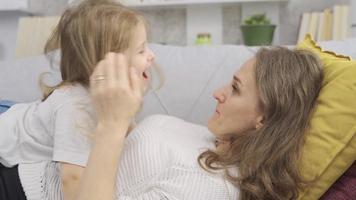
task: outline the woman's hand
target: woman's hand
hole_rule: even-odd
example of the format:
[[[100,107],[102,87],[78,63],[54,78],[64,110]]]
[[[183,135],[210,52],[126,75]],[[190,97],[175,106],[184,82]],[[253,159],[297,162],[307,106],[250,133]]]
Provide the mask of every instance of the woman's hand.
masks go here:
[[[91,85],[90,89],[94,107],[95,108],[98,120],[98,124],[115,124],[122,121],[129,122],[134,118],[142,103],[143,95],[143,84],[134,67],[129,67],[126,56],[120,53],[108,53],[105,58],[105,59],[99,62],[91,76],[90,85]]]
[[[81,180],[81,184],[77,194],[76,199],[81,200],[113,199],[115,192],[115,186],[117,174],[117,168],[121,155],[126,133],[133,118],[141,106],[143,95],[143,88],[141,80],[134,68],[128,66],[127,59],[123,54],[110,53],[106,55],[105,59],[98,63],[90,79],[90,90],[94,107],[96,111],[98,122],[91,154],[90,155],[87,167]]]

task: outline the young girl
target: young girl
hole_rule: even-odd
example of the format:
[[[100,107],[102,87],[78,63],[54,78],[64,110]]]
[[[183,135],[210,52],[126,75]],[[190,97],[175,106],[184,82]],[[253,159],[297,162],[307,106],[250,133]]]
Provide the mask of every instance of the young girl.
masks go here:
[[[76,6],[65,11],[45,48],[46,52],[59,48],[61,53],[60,67],[62,82],[54,87],[45,87],[46,91],[43,99],[32,103],[14,105],[6,112],[0,115],[0,150],[1,174],[10,167],[18,171],[18,176],[5,178],[4,185],[11,186],[13,180],[17,180],[16,187],[8,187],[2,192],[6,199],[25,198],[24,196],[16,197],[19,191],[24,190],[27,199],[60,199],[62,193],[65,200],[72,199],[76,193],[82,172],[86,166],[91,145],[91,136],[96,125],[95,113],[91,103],[89,92],[89,80],[94,68],[100,60],[103,60],[108,52],[120,52],[125,56],[130,67],[138,74],[140,79],[140,87],[142,91],[146,90],[150,79],[148,71],[154,60],[154,55],[147,46],[146,25],[145,19],[137,13],[116,3],[102,0],[92,0],[83,2]],[[54,188],[47,182],[56,181],[53,171],[60,173],[61,179],[62,192],[55,193],[61,188]],[[50,164],[42,161],[55,161]],[[98,79],[104,78],[99,76]]]

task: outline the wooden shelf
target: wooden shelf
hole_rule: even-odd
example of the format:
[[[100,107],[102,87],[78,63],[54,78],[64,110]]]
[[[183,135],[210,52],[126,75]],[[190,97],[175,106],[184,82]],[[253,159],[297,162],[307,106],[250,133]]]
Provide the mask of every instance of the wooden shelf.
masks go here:
[[[135,0],[117,0],[125,5],[136,9],[147,10],[156,10],[170,8],[180,8],[182,7],[186,9],[186,23],[187,45],[194,45],[196,40],[197,34],[209,32],[212,37],[212,45],[219,45],[223,43],[223,7],[227,5],[232,5],[236,4],[241,5],[241,15],[243,19],[257,12],[260,13],[266,13],[274,24],[280,24],[280,19],[279,15],[280,11],[280,4],[288,2],[290,0],[159,0],[155,1],[151,0],[144,0],[143,2]],[[278,44],[279,40],[279,28],[276,28],[274,39],[274,44]]]
[[[286,2],[289,0],[165,0],[154,2],[130,2],[130,0],[128,0],[128,2],[123,1],[125,2],[123,4],[130,7],[160,7],[181,6],[185,6],[194,5],[205,4],[203,5],[212,4],[218,4],[237,3],[261,3],[266,2],[264,3],[273,2]]]

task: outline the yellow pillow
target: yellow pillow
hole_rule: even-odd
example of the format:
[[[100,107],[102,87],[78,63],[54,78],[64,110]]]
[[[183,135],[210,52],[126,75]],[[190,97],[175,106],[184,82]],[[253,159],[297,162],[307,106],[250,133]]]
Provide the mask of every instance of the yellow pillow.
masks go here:
[[[348,168],[353,163],[356,158],[356,139],[355,135],[356,131],[356,62],[345,56],[341,56],[329,51],[323,51],[311,38],[308,34],[305,39],[297,47],[310,50],[320,57],[324,66],[324,77],[323,86],[318,99],[318,104],[315,112],[311,120],[311,124],[310,131],[307,133],[305,146],[303,150],[302,161],[302,175],[308,180],[316,180],[300,194],[299,200],[318,200],[327,190]]]

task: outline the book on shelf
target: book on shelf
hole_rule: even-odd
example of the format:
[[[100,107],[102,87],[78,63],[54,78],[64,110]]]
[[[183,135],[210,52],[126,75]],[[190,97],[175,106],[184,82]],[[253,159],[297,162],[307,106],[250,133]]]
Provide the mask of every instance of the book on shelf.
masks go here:
[[[300,25],[298,37],[298,42],[302,41],[304,37],[309,31],[309,27],[311,14],[309,13],[303,13]]]
[[[319,13],[319,24],[316,39],[318,41],[323,41],[332,40],[332,21],[333,23],[332,13],[331,9],[326,9],[321,13]]]
[[[320,13],[316,12],[312,12],[314,13],[311,13],[310,21],[308,31],[308,32],[314,39],[317,36],[318,26],[320,19],[319,21],[320,15]]]
[[[340,12],[340,32],[339,34],[341,39],[344,39],[348,37],[349,35],[351,24],[350,10],[350,6],[344,6],[346,5],[342,6],[341,5]]]
[[[299,43],[304,37],[308,32],[316,41],[339,40],[342,40],[348,37],[351,29],[350,10],[350,6],[346,5],[336,5],[331,9],[325,9],[324,11],[320,12],[303,13],[300,24],[298,39]]]
[[[340,40],[341,38],[341,32],[343,32],[339,29],[341,29],[341,17],[342,7],[339,5],[335,5],[333,9],[333,30],[332,32],[333,40]]]

